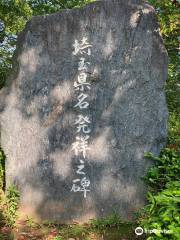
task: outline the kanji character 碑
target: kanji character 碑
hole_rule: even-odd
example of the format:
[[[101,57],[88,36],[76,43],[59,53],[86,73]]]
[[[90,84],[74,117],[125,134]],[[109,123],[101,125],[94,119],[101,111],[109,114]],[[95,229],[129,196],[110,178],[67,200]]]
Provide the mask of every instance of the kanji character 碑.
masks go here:
[[[82,179],[77,179],[73,180],[73,185],[71,189],[71,191],[76,192],[84,192],[84,198],[88,197],[87,196],[87,192],[91,192],[89,191],[91,190],[86,188],[90,186],[90,180],[89,180],[85,177]],[[75,184],[79,182],[81,185],[82,186],[76,185],[78,184]]]

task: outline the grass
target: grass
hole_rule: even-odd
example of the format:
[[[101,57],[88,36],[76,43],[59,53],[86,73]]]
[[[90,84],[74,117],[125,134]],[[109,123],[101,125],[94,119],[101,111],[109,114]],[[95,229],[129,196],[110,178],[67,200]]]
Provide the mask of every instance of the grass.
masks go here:
[[[128,223],[124,222],[116,215],[112,215],[106,218],[92,220],[88,223],[83,225],[74,224],[66,225],[62,225],[49,222],[40,224],[35,223],[31,218],[27,218],[27,220],[23,222],[19,223],[12,228],[7,231],[4,231],[1,236],[0,239],[7,240],[17,239],[24,240],[70,240],[68,239],[77,240],[100,240],[104,239],[109,240],[130,240],[135,239],[135,235],[134,230],[137,225],[133,223]],[[6,227],[4,225],[4,230]],[[143,239],[142,237],[138,239]]]

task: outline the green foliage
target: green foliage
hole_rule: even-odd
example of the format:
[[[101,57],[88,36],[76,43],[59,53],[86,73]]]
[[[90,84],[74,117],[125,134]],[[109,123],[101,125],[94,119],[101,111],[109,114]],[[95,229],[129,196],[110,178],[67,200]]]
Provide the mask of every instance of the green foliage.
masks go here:
[[[4,188],[5,178],[5,157],[4,153],[0,147],[0,190],[1,192]]]
[[[108,227],[117,227],[117,228],[122,225],[123,222],[118,214],[115,213],[109,216],[109,217],[97,219],[92,219],[91,222],[91,227],[94,228],[99,229],[97,230],[102,230]]]
[[[155,161],[155,166],[151,168],[150,169],[144,179],[147,184],[151,187],[153,191],[157,192],[162,190],[168,182],[178,181],[179,180],[180,172],[180,157],[177,152],[173,149],[165,148],[161,153],[159,157],[155,157],[150,153],[146,154],[145,156]]]
[[[140,220],[141,224],[145,229],[150,230],[155,229],[158,231],[155,233],[151,234],[147,240],[156,239],[166,240],[170,239],[174,240],[178,240],[180,235],[180,182],[178,181],[174,181],[166,184],[165,189],[156,195],[153,195],[153,194],[149,192],[148,194],[148,198],[149,204],[144,208],[144,212],[145,216],[144,217],[142,213],[142,217]],[[163,230],[167,230],[170,232],[166,233],[163,233]]]
[[[27,1],[29,5],[33,12],[33,15],[42,15],[47,14],[54,13],[60,10],[65,9],[71,9],[76,7],[81,7],[91,2],[96,1],[94,0],[29,0]]]
[[[176,112],[177,116],[180,112],[180,104],[179,106],[180,98],[180,81],[179,83],[180,75],[179,68],[180,60],[179,56],[169,52],[169,61],[168,76],[168,80],[166,86],[166,94],[167,98],[168,106],[170,113]]]
[[[35,228],[37,225],[33,219],[34,218],[31,218],[27,216],[27,218],[26,222],[27,226],[31,228]]]
[[[180,3],[179,1],[163,0],[149,0],[149,1],[155,8],[157,12],[158,18],[160,25],[161,32],[169,57],[169,69],[168,80],[166,86],[166,94],[168,102],[168,107],[170,112],[174,112],[180,113],[180,104],[179,106],[180,98],[180,82],[179,84],[180,74],[179,69],[180,59],[178,54],[179,44],[179,24],[180,16],[179,11]]]
[[[21,31],[22,31],[25,25],[26,21],[30,19],[32,16],[32,10],[26,2],[27,1],[19,0],[4,0],[0,1],[0,26],[1,24],[0,31],[0,88],[4,85],[7,75],[12,65],[12,56],[14,51],[16,47],[16,42],[17,34]]]
[[[12,58],[14,51],[16,47],[17,34],[22,31],[27,21],[31,19],[34,15],[43,15],[47,14],[54,13],[62,9],[70,9],[76,7],[80,7],[86,5],[86,4],[95,1],[93,0],[1,0],[0,3],[0,89],[4,86],[6,79],[11,69],[12,65]]]
[[[139,221],[142,226],[148,230],[155,229],[160,230],[155,233],[150,234],[147,240],[156,240],[160,239],[164,240],[169,239],[176,240],[180,239],[180,211],[179,213],[180,205],[180,180],[179,182],[180,174],[180,107],[179,103],[180,101],[179,64],[180,62],[178,52],[178,28],[179,8],[180,4],[179,1],[172,1],[166,0],[162,1],[158,0],[148,0],[155,8],[158,14],[159,21],[160,23],[161,33],[169,55],[169,64],[168,79],[166,85],[166,93],[169,111],[168,140],[168,146],[161,153],[159,157],[153,157],[152,154],[146,154],[146,157],[150,158],[155,161],[155,166],[150,169],[145,178],[145,182],[149,185],[150,189],[148,193],[148,204],[142,211]],[[163,229],[171,231],[171,234],[163,233]]]
[[[57,236],[52,239],[54,240],[64,240],[59,236]]]
[[[13,226],[16,220],[17,216],[17,211],[20,198],[20,194],[16,187],[17,186],[11,185],[7,190],[6,196],[5,199],[4,208],[5,206],[5,216],[7,223],[9,226]]]
[[[169,123],[168,140],[169,143],[168,147],[173,149],[179,153],[180,153],[180,114],[179,114],[175,111],[173,112],[171,112],[169,119]]]
[[[178,153],[174,148],[170,149],[166,147],[161,153],[159,157],[155,157],[149,153],[145,156],[155,161],[155,166],[150,169],[147,174],[145,178],[145,182],[150,186],[150,192],[148,192],[148,198],[147,196],[148,204],[142,210],[140,214],[139,221],[144,228],[148,230],[156,229],[156,232],[151,234],[147,239],[149,240],[160,239],[167,239],[178,240],[178,234],[180,234],[180,183],[179,179],[180,175],[180,157]],[[163,233],[164,229],[170,231],[169,233]]]
[[[59,229],[59,234],[58,236],[60,239],[67,240],[70,238],[77,239],[90,240],[95,238],[99,239],[101,237],[99,236],[104,236],[105,240],[107,235],[107,239],[123,239],[123,236],[129,237],[133,234],[134,230],[134,227],[132,223],[127,223],[122,221],[118,215],[114,213],[108,217],[99,219],[92,219],[88,224],[80,225],[77,224],[60,226]]]
[[[74,238],[78,238],[86,240],[88,239],[88,234],[89,236],[90,231],[89,227],[84,225],[68,225],[60,228],[58,239],[59,238],[64,240],[65,239]]]

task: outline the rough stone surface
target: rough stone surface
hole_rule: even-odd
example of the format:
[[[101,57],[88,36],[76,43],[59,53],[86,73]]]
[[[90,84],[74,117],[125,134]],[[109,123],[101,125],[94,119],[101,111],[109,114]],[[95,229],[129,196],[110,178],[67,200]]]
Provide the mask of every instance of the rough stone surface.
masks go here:
[[[116,1],[106,0],[96,2],[79,9],[65,10],[52,15],[35,17],[27,24],[25,29],[18,38],[18,45],[14,60],[13,72],[9,78],[6,86],[0,91],[0,101],[1,145],[5,152],[7,158],[6,165],[6,180],[7,186],[12,183],[16,183],[21,192],[21,207],[23,215],[35,216],[40,219],[60,220],[62,222],[85,222],[92,218],[106,216],[116,211],[125,219],[131,218],[133,212],[144,205],[146,190],[141,178],[151,164],[148,160],[143,157],[145,152],[150,151],[157,155],[165,144],[167,132],[167,110],[164,89],[164,85],[167,75],[167,54],[158,30],[159,29],[154,9],[146,2],[139,0],[122,0]],[[91,130],[89,141],[89,148],[85,162],[85,171],[91,182],[87,198],[83,197],[83,192],[72,192],[72,181],[78,177],[76,172],[79,159],[71,149],[77,135],[74,122],[79,112],[74,106],[77,101],[78,92],[73,85],[77,78],[80,55],[72,55],[75,40],[81,41],[83,37],[87,37],[91,46],[91,56],[86,56],[86,60],[90,62],[88,66],[88,80],[91,84],[88,100],[90,105],[83,113],[91,117]]]

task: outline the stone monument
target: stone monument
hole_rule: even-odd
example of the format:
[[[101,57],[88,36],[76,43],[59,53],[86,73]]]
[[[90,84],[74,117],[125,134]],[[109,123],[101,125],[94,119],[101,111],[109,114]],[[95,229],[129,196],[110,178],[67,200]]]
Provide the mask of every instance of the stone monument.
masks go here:
[[[11,184],[15,184],[20,191],[21,195],[20,211],[24,214],[42,220],[57,220],[64,223],[79,222],[86,222],[91,218],[104,217],[116,212],[124,219],[130,219],[133,213],[145,204],[146,187],[141,179],[151,164],[150,160],[144,158],[144,154],[149,151],[157,156],[166,142],[167,130],[167,111],[164,86],[167,75],[167,54],[160,35],[155,10],[146,2],[142,0],[105,0],[92,3],[82,8],[70,10],[63,10],[55,14],[33,17],[19,36],[17,47],[14,58],[13,70],[5,86],[0,93],[0,102],[1,145],[6,155],[6,181],[7,187]]]

